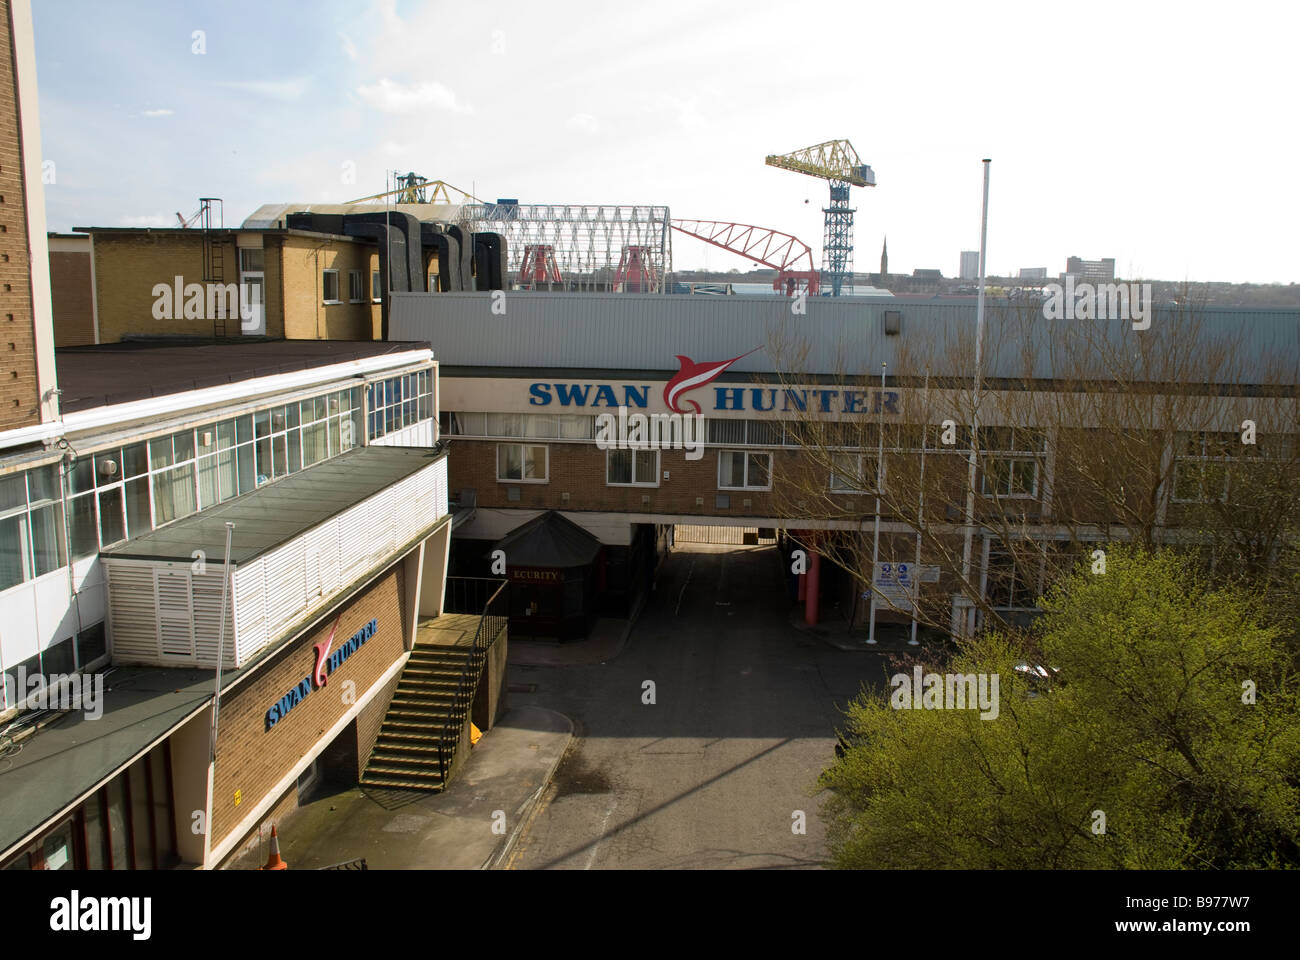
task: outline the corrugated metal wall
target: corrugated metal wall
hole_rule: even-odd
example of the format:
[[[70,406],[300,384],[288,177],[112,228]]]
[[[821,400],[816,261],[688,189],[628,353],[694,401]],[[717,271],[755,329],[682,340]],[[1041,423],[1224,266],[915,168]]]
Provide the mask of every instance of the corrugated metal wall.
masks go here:
[[[498,301],[505,314],[494,313],[492,293],[394,294],[390,324],[392,340],[428,340],[442,366],[676,371],[678,353],[700,362],[726,359],[757,350],[734,365],[735,372],[878,373],[884,360],[891,374],[921,375],[916,357],[934,357],[933,376],[969,376],[976,315],[975,303],[854,298],[810,298],[805,316],[792,313],[792,300],[778,297],[696,297],[684,295],[562,294],[513,290]],[[989,377],[1049,377],[1067,355],[1074,363],[1095,353],[1099,361],[1111,350],[1130,354],[1141,338],[1185,334],[1204,342],[1203,354],[1216,343],[1230,345],[1237,368],[1229,382],[1247,381],[1267,364],[1280,360],[1287,370],[1300,373],[1300,310],[1196,308],[1182,314],[1158,307],[1149,331],[1136,331],[1128,321],[1045,320],[1041,308],[996,301],[987,306],[984,374]],[[887,336],[883,331],[885,311],[901,312],[901,334]],[[807,343],[807,360],[798,359],[798,343]]]

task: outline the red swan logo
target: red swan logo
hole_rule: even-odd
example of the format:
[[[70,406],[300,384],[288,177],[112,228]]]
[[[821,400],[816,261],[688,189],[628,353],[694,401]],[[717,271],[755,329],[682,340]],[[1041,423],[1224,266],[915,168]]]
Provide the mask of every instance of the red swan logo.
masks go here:
[[[327,675],[325,671],[326,660],[341,618],[341,614],[336,620],[327,639],[324,643],[318,643],[313,646],[316,656],[313,678],[316,688],[322,688],[327,682]]]
[[[712,363],[696,363],[685,355],[676,355],[680,370],[664,387],[663,396],[665,403],[672,412],[682,414],[691,413],[683,405],[691,407],[696,414],[701,413],[701,408],[694,400],[686,399],[679,402],[682,394],[712,382],[733,364],[755,352],[760,348],[755,349],[729,360]]]

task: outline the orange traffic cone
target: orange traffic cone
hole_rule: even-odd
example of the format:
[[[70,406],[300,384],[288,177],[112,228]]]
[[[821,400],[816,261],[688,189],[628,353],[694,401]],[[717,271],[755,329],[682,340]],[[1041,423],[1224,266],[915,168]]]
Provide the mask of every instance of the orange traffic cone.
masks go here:
[[[267,870],[286,870],[288,867],[287,863],[281,859],[276,826],[273,824],[270,839],[270,853],[267,863],[260,869]]]

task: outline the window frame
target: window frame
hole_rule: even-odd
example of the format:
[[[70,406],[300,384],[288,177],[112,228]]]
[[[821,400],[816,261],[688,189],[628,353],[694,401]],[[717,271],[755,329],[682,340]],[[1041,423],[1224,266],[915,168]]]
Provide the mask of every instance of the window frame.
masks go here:
[[[770,491],[772,487],[772,473],[774,461],[772,452],[765,450],[754,450],[730,448],[718,449],[718,462],[716,475],[717,483],[717,489],[732,491]],[[723,457],[740,453],[744,458],[744,485],[738,486],[730,486],[722,484]],[[761,486],[750,484],[749,477],[750,457],[765,457],[767,461],[767,483]]]
[[[549,445],[524,441],[517,442],[496,443],[495,475],[498,483],[519,483],[542,484],[549,483]],[[517,478],[501,476],[501,450],[506,447],[519,447],[520,472],[521,476]],[[530,447],[543,449],[544,453],[544,468],[542,477],[525,477],[525,449]]]
[[[335,268],[326,268],[321,270],[322,276],[322,286],[321,291],[322,299],[322,303],[328,305],[338,304],[342,302],[339,298],[341,295],[341,290],[339,280],[339,270]],[[333,278],[334,292],[334,298],[332,299],[327,296],[327,279],[332,276]]]
[[[657,449],[649,450],[608,448],[606,452],[606,478],[605,485],[613,487],[629,487],[656,488],[660,486],[661,474],[661,451]],[[631,454],[631,472],[632,480],[628,482],[615,481],[609,480],[611,457],[616,454]],[[637,479],[637,454],[654,454],[653,481],[642,481]]]
[[[866,452],[843,450],[833,450],[832,455],[832,463],[839,457],[855,458],[857,463],[856,473],[865,480],[867,476],[864,469],[865,460],[870,457],[873,461],[877,459],[876,452]],[[837,474],[833,466],[829,478],[829,488],[832,494],[839,495],[859,495],[876,496],[879,492],[875,487],[874,478],[871,489],[858,489],[842,487],[837,487],[835,483]],[[877,463],[875,475],[881,481],[880,485],[883,489],[884,470],[881,465]]]
[[[363,272],[358,269],[348,270],[349,284],[349,303],[365,303],[365,289],[362,282]]]
[[[994,497],[998,499],[1037,500],[1039,493],[1039,462],[1034,456],[996,454],[983,457],[983,462],[980,473],[980,488],[981,496]],[[1011,469],[1007,474],[1008,480],[1007,492],[989,490],[990,466],[996,463],[1004,463],[1010,465]],[[1015,492],[1014,476],[1019,466],[1030,465],[1033,471],[1033,480],[1030,492],[1026,493]]]

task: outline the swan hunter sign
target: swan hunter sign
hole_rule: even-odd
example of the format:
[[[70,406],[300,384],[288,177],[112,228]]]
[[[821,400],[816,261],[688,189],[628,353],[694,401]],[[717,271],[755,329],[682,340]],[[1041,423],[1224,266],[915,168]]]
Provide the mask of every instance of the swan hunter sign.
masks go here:
[[[817,388],[713,386],[712,411],[790,412],[811,411],[832,414],[898,414],[899,393],[893,391]],[[529,385],[529,405],[574,408],[648,408],[650,384],[575,383],[569,382],[534,382]],[[663,386],[663,400],[668,409],[676,413],[703,413],[700,403],[683,395],[708,385],[748,353],[725,361],[698,363],[683,355],[676,355],[680,371]]]
[[[336,620],[328,639],[323,643],[314,644],[315,660],[312,673],[303,679],[268,709],[265,716],[265,727],[268,732],[313,691],[326,685],[329,676],[360,648],[377,630],[377,620],[373,619],[331,653],[334,636],[340,621]]]

